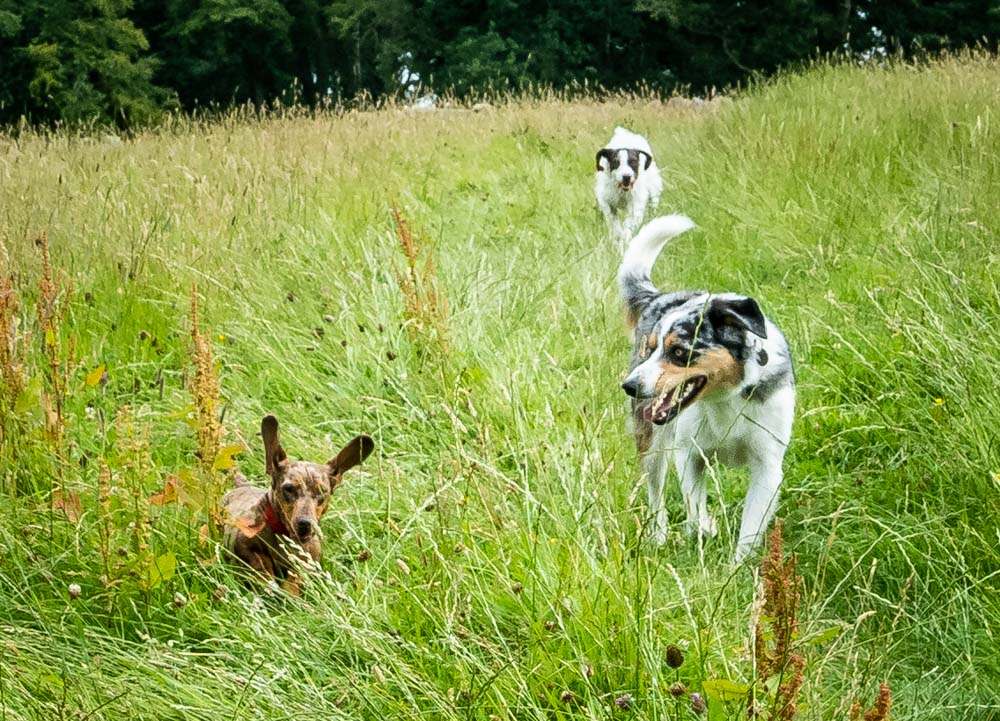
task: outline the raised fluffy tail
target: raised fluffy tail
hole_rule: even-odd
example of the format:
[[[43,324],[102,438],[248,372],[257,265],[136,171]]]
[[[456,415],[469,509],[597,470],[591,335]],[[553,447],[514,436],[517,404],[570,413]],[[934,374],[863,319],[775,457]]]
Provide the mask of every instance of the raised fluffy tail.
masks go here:
[[[643,226],[631,241],[625,252],[618,276],[619,285],[622,299],[628,315],[630,325],[634,325],[642,309],[646,303],[660,293],[651,282],[650,274],[653,264],[667,241],[695,227],[694,221],[683,215],[669,215],[653,219]]]

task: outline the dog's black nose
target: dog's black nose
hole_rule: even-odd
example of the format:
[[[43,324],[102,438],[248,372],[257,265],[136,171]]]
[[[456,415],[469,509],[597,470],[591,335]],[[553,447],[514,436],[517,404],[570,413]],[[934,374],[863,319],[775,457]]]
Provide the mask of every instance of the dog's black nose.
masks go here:
[[[309,537],[313,531],[313,522],[307,519],[300,519],[296,521],[296,534],[301,538]]]
[[[637,380],[633,379],[631,380],[627,380],[622,383],[622,387],[626,394],[631,397],[637,397],[638,393],[639,385]]]

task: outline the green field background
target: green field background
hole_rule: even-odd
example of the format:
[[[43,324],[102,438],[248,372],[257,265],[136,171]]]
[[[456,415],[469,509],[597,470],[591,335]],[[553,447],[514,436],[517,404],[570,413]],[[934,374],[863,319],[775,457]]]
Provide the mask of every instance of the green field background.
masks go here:
[[[799,639],[807,661],[798,719],[845,719],[854,699],[870,704],[881,681],[892,686],[894,720],[1000,719],[1000,248],[1000,66],[992,56],[966,55],[913,65],[819,66],[728,100],[698,106],[630,95],[569,101],[553,97],[417,112],[395,107],[331,114],[285,110],[171,124],[127,138],[61,132],[0,137],[0,260],[19,297],[15,335],[28,336],[27,387],[7,410],[0,467],[0,719],[680,719],[690,714],[667,690],[678,677],[693,691],[718,678],[748,684],[755,565],[731,566],[746,474],[722,469],[708,483],[721,535],[703,546],[683,537],[680,492],[669,482],[670,542],[658,551],[644,541],[645,497],[620,387],[630,353],[614,283],[620,252],[607,238],[592,193],[593,155],[619,124],[648,136],[665,178],[660,212],[685,212],[699,225],[664,251],[653,273],[659,287],[738,291],[753,296],[787,334],[796,364],[799,402],[779,515],[803,580]],[[263,484],[260,417],[275,413],[291,456],[323,461],[359,431],[376,438],[376,454],[346,478],[324,520],[324,560],[299,599],[247,589],[198,533],[207,518],[182,504],[145,507],[169,476],[192,472],[190,297],[196,284],[202,330],[212,341],[223,396],[225,444],[243,445],[239,468]],[[36,318],[43,232],[63,291],[58,347],[75,358],[66,391],[64,435],[58,450],[43,436],[44,342]],[[405,262],[393,233],[392,202],[408,217],[435,258],[439,288],[447,297],[446,340],[406,324],[397,275]],[[746,718],[745,705],[709,697],[709,719]],[[684,648],[686,661],[677,673],[663,659],[670,643]],[[102,465],[114,499],[110,514],[99,503]],[[80,508],[52,501],[56,486]],[[106,384],[87,377],[104,365]],[[628,711],[612,702],[629,693]]]

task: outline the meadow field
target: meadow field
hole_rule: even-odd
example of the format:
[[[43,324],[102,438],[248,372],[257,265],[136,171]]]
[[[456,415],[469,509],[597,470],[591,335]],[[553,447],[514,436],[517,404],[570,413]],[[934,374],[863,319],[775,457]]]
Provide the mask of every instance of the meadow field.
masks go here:
[[[855,700],[870,708],[883,681],[891,687],[894,721],[1000,718],[1000,60],[974,53],[918,64],[820,66],[773,81],[709,110],[642,97],[508,99],[484,108],[415,112],[396,107],[316,114],[294,109],[173,123],[126,138],[64,131],[0,137],[0,720],[53,719],[745,719],[751,687],[765,719],[849,719]],[[670,542],[660,550],[645,543],[645,494],[620,387],[630,352],[614,282],[620,253],[608,240],[592,194],[593,156],[619,123],[647,135],[665,172],[661,212],[684,212],[700,226],[669,245],[654,270],[659,287],[740,291],[753,296],[787,334],[796,364],[799,400],[780,509],[785,551],[802,577],[794,645],[805,661],[796,714],[771,707],[780,679],[756,678],[753,623],[760,616],[757,561],[731,565],[746,473],[728,469],[711,476],[709,497],[721,534],[701,547],[683,536],[680,491],[669,481]],[[260,420],[277,414],[291,456],[323,461],[360,431],[376,439],[376,453],[345,478],[323,522],[324,558],[298,597],[246,586],[221,557],[212,511],[234,465],[263,485]],[[393,206],[409,226],[401,242]]]

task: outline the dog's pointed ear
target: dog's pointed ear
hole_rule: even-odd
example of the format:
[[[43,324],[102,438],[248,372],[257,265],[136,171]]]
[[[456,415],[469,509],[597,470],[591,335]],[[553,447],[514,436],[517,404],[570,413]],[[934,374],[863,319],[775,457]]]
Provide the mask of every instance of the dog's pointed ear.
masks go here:
[[[266,471],[269,476],[273,477],[278,465],[287,458],[286,454],[280,443],[279,432],[279,426],[277,418],[271,414],[263,418],[261,425],[261,434],[264,442]]]
[[[603,148],[596,153],[596,171],[610,170],[615,155],[615,151],[609,148]],[[607,167],[602,167],[601,160],[603,159],[607,161]]]
[[[728,326],[741,328],[765,339],[767,338],[765,318],[757,302],[753,298],[736,296],[717,298],[713,299],[708,310],[709,317],[714,327],[718,328]]]
[[[331,477],[338,477],[348,470],[361,463],[374,450],[374,442],[368,435],[359,435],[342,448],[338,454],[327,462]]]
[[[650,166],[652,161],[652,157],[650,154],[640,150],[638,151],[641,155],[645,157],[643,168],[644,170],[648,170]]]

